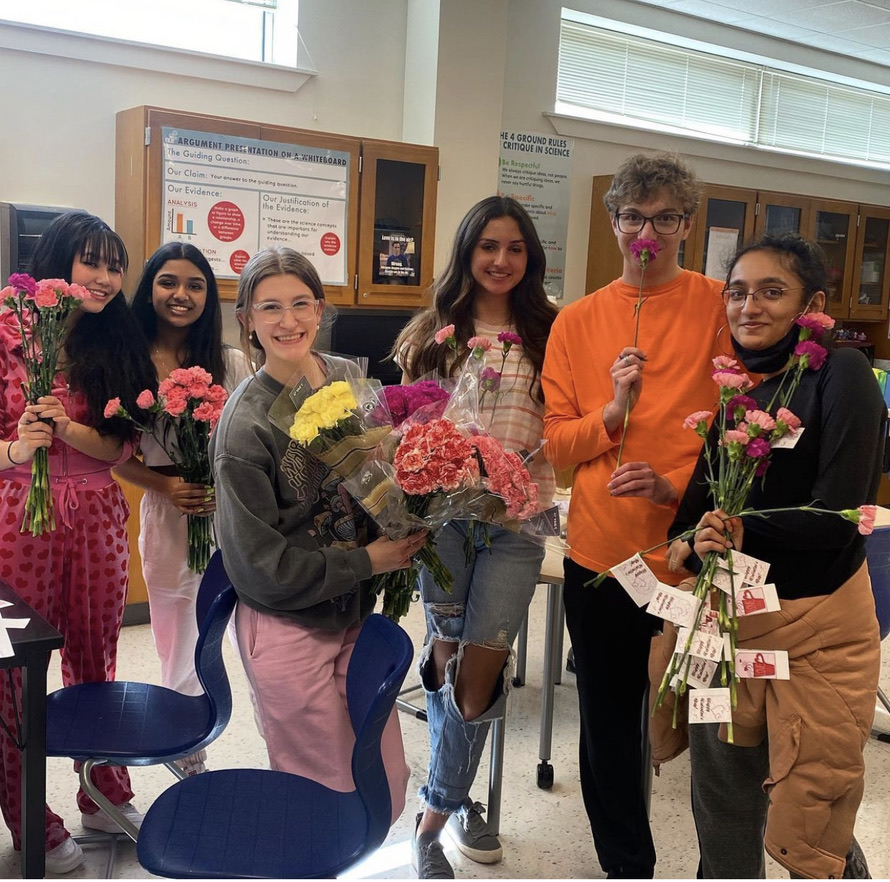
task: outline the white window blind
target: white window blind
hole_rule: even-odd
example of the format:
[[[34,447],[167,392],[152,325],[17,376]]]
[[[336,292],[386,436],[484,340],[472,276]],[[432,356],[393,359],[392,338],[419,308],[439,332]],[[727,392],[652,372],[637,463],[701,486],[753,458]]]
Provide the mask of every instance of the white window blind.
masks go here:
[[[557,86],[557,107],[576,107],[602,120],[646,127],[661,127],[719,141],[732,141],[826,158],[845,159],[883,166],[890,164],[890,97],[884,95],[720,56],[718,47],[711,53],[687,49],[566,19],[562,19]]]

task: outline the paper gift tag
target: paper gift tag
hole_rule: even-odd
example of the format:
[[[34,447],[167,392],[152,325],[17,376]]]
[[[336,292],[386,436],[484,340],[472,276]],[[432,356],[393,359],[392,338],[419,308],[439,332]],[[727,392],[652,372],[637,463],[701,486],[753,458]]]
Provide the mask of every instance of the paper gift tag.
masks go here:
[[[719,567],[715,570],[712,579],[712,585],[727,594],[732,594],[733,581],[737,592],[741,586],[741,575],[737,572],[733,577],[727,568]]]
[[[647,608],[648,612],[656,617],[670,621],[680,626],[693,627],[701,600],[692,595],[694,594],[660,583],[657,588]]]
[[[760,585],[764,584],[770,565],[770,564],[740,552],[733,552],[733,567],[736,572],[741,573],[741,577],[743,582],[748,585]]]
[[[703,659],[719,661],[723,652],[724,642],[721,636],[695,630],[693,634],[689,650],[689,654]],[[690,632],[688,628],[679,628],[676,651],[681,653],[685,651]]]
[[[742,678],[765,679],[790,679],[788,655],[787,651],[775,650],[766,650],[747,649],[736,651],[735,664],[736,675]]]
[[[687,685],[697,689],[706,689],[710,687],[718,666],[717,662],[689,656],[689,668],[685,673]],[[675,689],[682,679],[684,674],[685,663],[679,673],[674,676],[671,681],[671,688]]]
[[[689,723],[731,723],[731,698],[729,688],[708,688],[692,690],[689,694]]]
[[[637,605],[641,607],[650,601],[659,584],[658,579],[645,563],[638,553],[631,558],[611,568],[611,574],[624,588]]]
[[[764,585],[744,586],[741,590],[736,592],[735,600],[736,604],[736,613],[739,617],[769,612],[774,612],[780,610],[780,605],[775,584],[769,583]]]
[[[720,632],[718,621],[718,612],[712,609],[708,609],[702,612],[698,630],[703,633],[718,635]]]
[[[779,439],[770,442],[771,449],[794,449],[805,429],[806,428],[802,426],[797,429],[791,431]]]

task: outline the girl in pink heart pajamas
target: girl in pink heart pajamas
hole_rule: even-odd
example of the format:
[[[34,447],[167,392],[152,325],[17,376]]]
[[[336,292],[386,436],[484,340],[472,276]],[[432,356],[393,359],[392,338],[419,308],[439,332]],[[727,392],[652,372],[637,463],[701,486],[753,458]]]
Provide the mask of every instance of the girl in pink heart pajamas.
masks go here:
[[[63,684],[112,680],[115,674],[117,646],[128,586],[129,552],[126,529],[128,507],[120,488],[111,475],[111,466],[130,457],[133,448],[129,423],[103,417],[104,402],[117,395],[131,413],[139,413],[134,399],[153,379],[147,346],[120,293],[128,256],[120,238],[100,219],[81,211],[63,214],[50,225],[35,249],[30,272],[36,279],[61,278],[82,285],[91,293],[69,320],[53,394],[27,406],[21,386],[25,376],[18,319],[11,310],[0,313],[0,463],[0,578],[61,633],[66,641],[61,651]],[[31,476],[31,461],[39,447],[47,447],[57,529],[36,536],[20,532]],[[7,733],[0,731],[0,806],[17,850],[21,847],[21,754]],[[117,806],[129,802],[133,795],[125,767],[98,767],[92,772],[100,790]],[[15,707],[21,707],[21,669],[13,670],[13,696],[7,677],[0,678],[0,716],[16,732]],[[61,818],[46,807],[46,851],[52,852],[70,837]],[[98,809],[81,789],[76,797],[86,827]]]

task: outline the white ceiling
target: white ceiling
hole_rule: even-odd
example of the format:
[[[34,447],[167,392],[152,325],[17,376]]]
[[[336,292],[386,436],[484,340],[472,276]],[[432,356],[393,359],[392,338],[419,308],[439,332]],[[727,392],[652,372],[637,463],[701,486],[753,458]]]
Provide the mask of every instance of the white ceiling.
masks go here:
[[[890,67],[890,0],[635,0],[650,5],[788,41],[806,45]]]

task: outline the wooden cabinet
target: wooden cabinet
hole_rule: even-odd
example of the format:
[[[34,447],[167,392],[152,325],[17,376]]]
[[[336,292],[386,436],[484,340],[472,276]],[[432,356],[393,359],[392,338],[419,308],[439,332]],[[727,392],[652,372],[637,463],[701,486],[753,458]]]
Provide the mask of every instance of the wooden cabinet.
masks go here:
[[[437,148],[364,140],[362,145],[358,285],[356,303],[361,306],[412,307],[424,305],[424,296],[433,279],[438,152]]]
[[[326,299],[339,306],[419,307],[433,277],[438,148],[356,138],[140,105],[117,114],[115,226],[127,245],[131,261],[128,288],[133,289],[144,262],[162,243],[173,238],[191,241],[205,252],[219,277],[220,296],[233,301],[237,291],[237,273],[258,246],[287,245],[305,253],[315,264],[325,284]],[[200,135],[187,141],[190,159],[165,161],[165,139],[183,133]],[[183,189],[183,209],[170,210],[170,187]],[[211,225],[212,212],[218,212],[218,227]]]
[[[767,234],[796,233],[819,243],[827,257],[832,280],[826,309],[834,318],[857,322],[879,322],[887,320],[890,297],[890,208],[821,199],[812,196],[766,192],[705,183],[701,204],[690,233],[678,257],[681,266],[721,279],[725,277],[726,264],[741,244]],[[594,178],[588,258],[587,289],[593,291],[621,275],[622,261],[602,199],[611,182],[611,176],[598,176]]]

